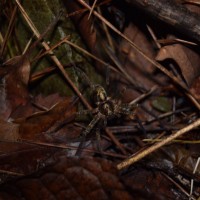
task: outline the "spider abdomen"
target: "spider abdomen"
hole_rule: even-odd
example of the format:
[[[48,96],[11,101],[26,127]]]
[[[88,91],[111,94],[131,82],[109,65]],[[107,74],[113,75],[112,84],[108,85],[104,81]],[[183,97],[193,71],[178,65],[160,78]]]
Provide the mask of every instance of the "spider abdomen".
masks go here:
[[[115,107],[113,102],[111,101],[107,101],[99,105],[99,109],[100,113],[108,117],[110,117],[114,116]]]

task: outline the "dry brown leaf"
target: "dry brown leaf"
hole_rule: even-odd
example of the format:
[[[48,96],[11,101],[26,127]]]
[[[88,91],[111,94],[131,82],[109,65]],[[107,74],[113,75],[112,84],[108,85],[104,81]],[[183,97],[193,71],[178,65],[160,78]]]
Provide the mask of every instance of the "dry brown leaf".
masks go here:
[[[28,102],[29,98],[29,94],[27,89],[27,85],[29,80],[30,70],[30,63],[26,57],[22,56],[17,56],[4,63],[0,70],[0,77],[1,81],[0,92],[0,119],[7,120],[12,112],[20,105],[24,105]]]
[[[0,121],[0,141],[17,141],[19,138],[19,125],[17,124],[12,123],[1,120]]]
[[[131,46],[127,41],[123,40],[122,40],[120,44],[120,52],[122,65],[127,72],[132,78],[136,83],[138,85],[147,90],[148,90],[155,85],[157,85],[160,80],[162,79],[162,76],[152,76],[152,75],[154,71],[154,66],[150,63],[141,55],[133,48]],[[139,46],[142,51],[151,58],[154,58],[155,53],[152,45],[148,40],[145,34],[140,28],[133,24],[131,24],[124,30],[124,34],[129,38],[138,46]],[[127,88],[127,90],[124,96],[124,101],[128,102],[136,98],[139,94],[132,89]],[[164,83],[163,79],[161,83]],[[124,87],[123,85],[122,88]]]
[[[20,119],[17,119],[12,123],[1,120],[0,121],[0,140],[5,141],[16,141],[20,139],[31,139],[33,140],[37,138],[44,132],[45,132],[51,128],[53,129],[57,126],[65,121],[66,124],[73,120],[75,116],[75,108],[72,102],[67,98],[59,103],[53,108],[48,111],[40,112],[33,115],[29,117]]]
[[[196,99],[199,101],[200,101],[200,77],[198,77],[194,82],[192,85],[190,90],[192,94],[194,94]]]
[[[0,196],[4,199],[11,199],[15,197],[17,199],[56,199],[60,200],[69,199],[83,199],[87,200],[92,199],[98,200],[107,199],[122,200],[120,199],[129,200],[134,199],[128,192],[120,180],[116,169],[112,163],[106,160],[89,158],[90,157],[82,158],[68,158],[64,155],[58,156],[53,165],[46,167],[35,174],[31,176],[22,178],[16,181],[11,182],[7,184],[2,185],[0,189]]]
[[[152,58],[154,57],[154,51],[152,45],[148,40],[144,32],[141,31],[137,26],[132,23],[131,22],[127,28],[126,27],[123,33],[129,38],[147,54],[145,55],[147,55]],[[125,55],[125,61],[129,61],[137,66],[139,66],[142,68],[141,70],[145,71],[150,73],[154,71],[155,68],[153,67],[151,63],[150,63],[140,54],[133,48],[131,46],[127,41],[123,40],[122,40],[120,44],[120,48],[121,52]],[[124,63],[127,65],[128,65],[128,63]]]
[[[64,100],[60,102],[51,109],[49,111],[41,112],[31,116],[24,119],[21,119],[14,121],[20,123],[19,132],[21,140],[22,139],[34,139],[44,132],[48,131],[51,127],[53,129],[60,125],[64,120],[67,124],[68,123],[74,119],[76,109],[74,105],[75,101],[71,99],[67,98],[64,99]]]
[[[94,28],[92,28],[93,26],[92,22],[93,23],[91,19],[88,19],[89,13],[87,12],[83,12],[82,8],[78,2],[74,1],[67,0],[66,2],[65,0],[65,4],[68,12],[71,14],[74,12],[76,12],[76,14],[74,15],[72,15],[72,19],[79,32],[84,40],[85,43],[89,48],[92,52],[94,49],[94,48],[96,41],[96,32]]]
[[[175,61],[178,65],[179,66],[183,76],[189,86],[191,86],[191,85],[197,76],[198,77],[200,74],[200,56],[196,52],[185,46],[181,44],[172,44],[174,45],[165,46],[161,48],[156,57],[156,60],[159,61],[163,61],[167,59],[171,59]]]
[[[137,198],[135,199],[145,200],[149,199],[164,200],[171,200],[175,199],[180,200],[185,200],[189,198],[183,193],[168,179],[164,176],[162,172],[158,171],[140,168],[141,169],[135,169],[129,176],[125,176],[124,179],[124,183],[130,188],[132,192]]]
[[[39,112],[50,109],[59,102],[63,101],[66,98],[61,96],[57,93],[53,94],[51,94],[47,96],[46,96],[39,94],[39,95],[32,98],[26,105],[22,106],[20,106],[13,112],[12,113],[10,117],[13,119],[24,118],[28,117],[32,115],[37,112]]]
[[[20,176],[32,173],[38,170],[39,168],[44,167],[43,165],[44,161],[48,159],[50,155],[54,154],[57,149],[53,148],[49,148],[41,147],[40,146],[26,143],[18,142],[12,142],[0,141],[0,184],[6,181],[11,178]]]

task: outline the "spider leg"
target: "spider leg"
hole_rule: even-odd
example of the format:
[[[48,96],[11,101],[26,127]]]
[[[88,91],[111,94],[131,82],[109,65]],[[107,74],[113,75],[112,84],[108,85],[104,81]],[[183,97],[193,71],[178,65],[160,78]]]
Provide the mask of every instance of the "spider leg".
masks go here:
[[[134,118],[135,114],[135,111],[137,107],[137,105],[132,104],[134,105],[132,105],[124,103],[124,105],[123,103],[120,107],[119,105],[119,113],[123,115],[127,115],[131,117],[129,118]]]
[[[77,112],[76,113],[76,119],[77,121],[81,121],[88,118],[89,116],[92,117],[93,115],[93,110],[81,110]]]
[[[146,131],[144,127],[141,122],[141,120],[137,117],[139,116],[135,115],[135,118],[138,123],[141,130],[142,130],[143,134],[146,134]]]
[[[101,153],[102,151],[102,149],[100,143],[101,139],[100,130],[98,127],[96,130],[96,136],[97,144],[97,148]]]
[[[76,156],[80,157],[82,150],[84,147],[84,146],[86,139],[87,138],[83,137],[82,140],[81,140],[76,152],[75,155]]]
[[[97,148],[101,153],[102,151],[102,149],[100,144],[101,140],[100,128],[96,128],[96,134],[97,144]],[[107,118],[106,120],[105,116],[102,116],[101,118],[103,121],[103,127],[106,127],[107,123]]]
[[[86,141],[86,137],[91,131],[101,118],[101,116],[102,115],[98,114],[96,115],[95,115],[93,119],[86,128],[81,134],[82,140],[79,145],[79,146],[75,155],[78,156],[80,156],[81,152],[82,148],[83,150],[85,139]]]
[[[92,111],[90,110],[82,110],[78,112],[77,111],[76,115],[85,115],[92,114]]]
[[[93,119],[82,133],[81,135],[83,136],[87,136],[88,134],[88,133],[92,132],[91,131],[97,123],[101,118],[101,114],[99,113],[96,115],[95,115]]]

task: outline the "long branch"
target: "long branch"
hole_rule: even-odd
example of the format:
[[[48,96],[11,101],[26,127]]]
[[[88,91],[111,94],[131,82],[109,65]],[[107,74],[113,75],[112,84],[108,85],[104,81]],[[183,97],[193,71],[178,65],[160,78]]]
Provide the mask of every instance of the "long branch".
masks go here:
[[[174,0],[147,0],[143,1],[139,0],[127,0],[125,1],[134,6],[137,6],[156,18],[172,26],[178,30],[179,32],[183,33],[191,38],[192,38],[200,42],[200,15],[197,14],[189,10],[183,5]]]

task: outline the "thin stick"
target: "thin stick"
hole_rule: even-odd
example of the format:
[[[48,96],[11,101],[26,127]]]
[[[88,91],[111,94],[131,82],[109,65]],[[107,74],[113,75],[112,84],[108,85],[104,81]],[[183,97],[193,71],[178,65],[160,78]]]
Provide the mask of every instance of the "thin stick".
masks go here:
[[[172,141],[173,143],[186,144],[200,144],[200,140],[179,140],[177,139]],[[158,142],[165,140],[166,139],[144,139],[141,141],[146,142],[152,142],[150,143],[155,142],[153,143]]]
[[[193,123],[176,132],[173,134],[172,134],[164,140],[160,142],[159,142],[136,155],[129,158],[123,161],[117,165],[117,168],[120,170],[129,166],[140,160],[148,155],[153,152],[157,150],[161,147],[167,144],[178,137],[195,128],[199,126],[200,126],[200,118]]]
[[[56,44],[52,46],[51,47],[49,50],[47,50],[33,59],[32,62],[40,59],[44,56],[50,53],[50,51],[52,51],[58,47],[63,43],[65,43],[65,40],[69,38],[69,36],[67,36],[62,39]]]
[[[9,171],[8,170],[4,170],[0,169],[0,173],[1,173],[13,176],[23,176],[26,175],[21,173]]]
[[[158,68],[160,70],[166,75],[171,78],[174,82],[186,91],[186,93],[185,93],[187,96],[193,103],[198,109],[199,111],[200,109],[200,105],[196,99],[195,98],[191,98],[191,96],[190,92],[186,86],[175,76],[160,64],[156,61],[147,56],[139,47],[126,36],[115,27],[108,21],[102,16],[97,12],[95,11],[93,11],[93,14],[102,21],[110,28],[116,33],[119,35],[128,42],[129,42],[132,47],[147,60],[152,64]],[[88,9],[91,10],[91,7],[83,0],[77,0],[79,3]]]
[[[69,145],[67,144],[57,144],[45,142],[37,141],[28,140],[24,139],[21,139],[20,142],[25,143],[33,144],[41,146],[44,146],[57,148],[66,149],[73,150],[77,150],[78,147]],[[108,156],[119,158],[125,158],[126,156],[118,154],[117,154],[110,152],[102,152],[87,148],[86,148],[82,150],[83,152],[94,153],[101,153]]]
[[[83,48],[73,43],[67,39],[64,41],[71,46],[79,50],[88,56],[97,61],[103,65],[109,68],[120,75],[124,78],[132,83],[127,77],[125,74],[117,70],[115,67],[99,58],[95,56]]]
[[[146,26],[148,30],[156,45],[158,49],[161,49],[161,47],[160,43],[159,43],[157,38],[154,32],[150,26],[148,25],[146,25]]]
[[[89,14],[88,19],[90,19],[91,14],[92,14],[94,9],[97,2],[97,0],[95,0],[93,4]]]
[[[105,130],[107,134],[114,143],[120,150],[124,155],[127,155],[127,153],[123,146],[116,138],[113,134],[112,131],[107,128],[105,128]]]
[[[166,174],[162,172],[161,173],[170,181],[180,190],[186,195],[189,197],[190,195],[185,189],[176,182],[170,177]],[[196,200],[196,198],[192,197],[191,196],[191,200]]]
[[[115,48],[113,42],[112,38],[109,32],[108,28],[104,22],[102,20],[102,26],[104,31],[109,45],[112,50],[114,51]],[[97,11],[101,14],[102,13],[100,8],[101,7],[97,8]]]
[[[51,49],[47,43],[46,42],[42,42],[43,47],[48,51],[49,51],[49,54],[51,54],[51,58],[60,70],[67,81],[72,88],[78,96],[82,101],[85,106],[90,110],[93,108],[91,106],[83,96],[82,94],[74,84],[72,80],[70,78],[68,74],[65,70],[63,66],[55,55],[54,56],[52,51],[49,50]],[[24,18],[29,25],[32,31],[33,31],[37,38],[40,38],[40,34],[36,27],[35,26],[32,21],[27,14],[18,0],[15,0],[21,12],[24,17]]]
[[[9,38],[14,26],[13,26],[15,19],[15,18],[17,11],[17,6],[15,6],[11,16],[11,19],[10,19],[8,28],[6,34],[4,38],[3,43],[1,46],[0,55],[0,57],[3,57],[3,54],[7,43],[8,39]]]
[[[110,58],[115,64],[122,73],[131,84],[137,88],[141,90],[143,90],[145,89],[141,86],[143,85],[141,85],[136,82],[135,81],[131,75],[126,71],[122,65],[119,60],[112,51],[112,49],[108,48],[107,45],[106,46],[104,42],[103,44],[104,48],[106,52]]]
[[[108,67],[114,71],[121,74],[122,75],[120,72],[111,65],[109,63],[105,62],[99,58],[95,56],[83,48],[73,43],[66,38],[65,41],[67,44],[79,50],[88,56],[92,58],[105,66]]]
[[[191,179],[191,183],[190,192],[190,196],[189,200],[193,199],[192,198],[193,189],[194,185],[194,179]],[[200,162],[200,157],[198,157],[196,164],[193,171],[193,174],[195,174]]]
[[[170,44],[179,43],[192,45],[196,46],[199,44],[185,40],[179,39],[180,38],[176,38],[172,39],[161,39],[155,40],[158,42],[156,43],[168,45]]]
[[[157,86],[153,86],[149,91],[141,95],[140,96],[129,103],[131,105],[135,104],[142,100],[153,93],[157,88]]]

